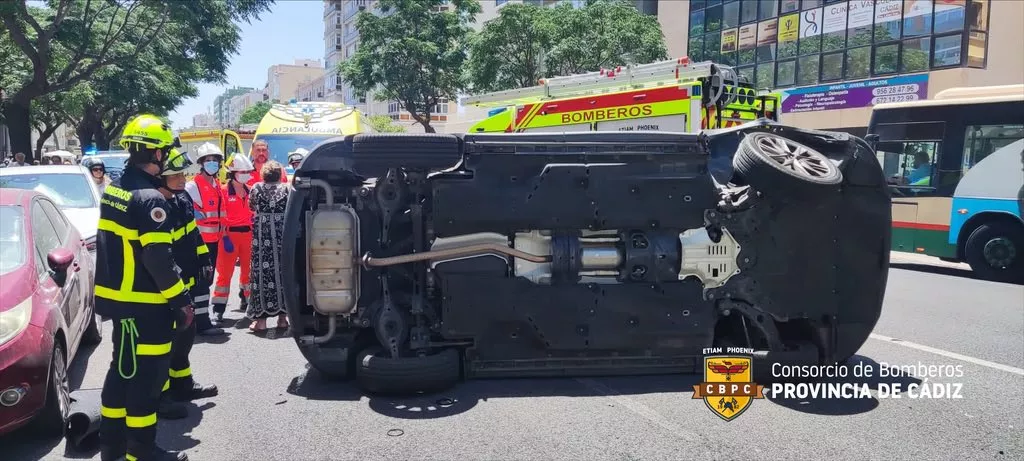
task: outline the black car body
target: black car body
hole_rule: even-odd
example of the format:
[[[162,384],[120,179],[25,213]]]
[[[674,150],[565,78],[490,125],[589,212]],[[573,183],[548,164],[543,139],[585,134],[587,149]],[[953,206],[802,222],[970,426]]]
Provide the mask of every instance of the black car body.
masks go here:
[[[296,340],[309,363],[328,376],[355,376],[367,391],[412,391],[442,388],[463,377],[599,375],[698,371],[705,346],[751,347],[759,359],[826,364],[849,358],[866,340],[880,314],[889,265],[890,197],[873,148],[861,139],[842,133],[801,130],[763,120],[730,129],[698,133],[606,132],[543,134],[431,135],[363,134],[321,143],[297,170],[286,214],[285,247],[283,256],[284,292]]]

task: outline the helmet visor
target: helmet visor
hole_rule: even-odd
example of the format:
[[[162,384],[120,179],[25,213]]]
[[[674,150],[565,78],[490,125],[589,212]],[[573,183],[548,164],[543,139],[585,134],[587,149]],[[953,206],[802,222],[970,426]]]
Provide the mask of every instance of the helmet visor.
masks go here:
[[[161,175],[167,176],[179,174],[192,174],[197,173],[197,165],[193,163],[186,154],[173,147],[168,153]]]

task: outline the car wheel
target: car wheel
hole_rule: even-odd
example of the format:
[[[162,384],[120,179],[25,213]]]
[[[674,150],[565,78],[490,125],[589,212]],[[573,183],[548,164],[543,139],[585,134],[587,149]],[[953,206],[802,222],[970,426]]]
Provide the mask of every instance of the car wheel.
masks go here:
[[[83,334],[83,343],[87,345],[96,345],[101,343],[103,338],[101,321],[95,313],[92,312],[90,322]]]
[[[34,427],[45,434],[63,436],[65,429],[71,402],[66,354],[61,343],[55,340],[53,353],[50,363],[47,392],[44,407],[33,422]]]
[[[375,394],[408,394],[438,392],[454,386],[461,377],[461,364],[459,352],[455,349],[446,349],[434,354],[421,357],[407,357],[393,358],[380,347],[370,347],[357,354],[356,373],[356,381],[363,390]]]
[[[821,153],[805,145],[771,133],[757,132],[749,134],[741,141],[733,162],[736,170],[746,182],[758,190],[769,193],[778,190],[799,194],[810,194],[836,188],[842,181],[843,177],[837,166]]]
[[[356,135],[352,140],[352,155],[357,173],[369,176],[379,176],[388,169],[400,166],[404,168],[434,170],[448,168],[461,161],[460,141],[457,137],[443,134],[398,135],[390,133],[371,133]]]
[[[966,259],[972,270],[980,277],[987,280],[1012,283],[1024,281],[1024,232],[1020,225],[997,221],[981,225],[972,233],[968,239],[965,253]]]

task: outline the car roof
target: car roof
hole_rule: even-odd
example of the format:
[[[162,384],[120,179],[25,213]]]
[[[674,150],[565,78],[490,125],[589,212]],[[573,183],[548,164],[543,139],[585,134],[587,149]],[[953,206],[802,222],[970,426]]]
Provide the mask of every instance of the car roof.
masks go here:
[[[43,174],[88,174],[88,170],[82,166],[76,164],[74,165],[38,165],[18,167],[11,167],[0,169],[0,176],[5,176]]]
[[[46,195],[32,190],[19,189],[15,188],[0,188],[0,206],[27,206],[30,201],[36,196],[44,196]]]

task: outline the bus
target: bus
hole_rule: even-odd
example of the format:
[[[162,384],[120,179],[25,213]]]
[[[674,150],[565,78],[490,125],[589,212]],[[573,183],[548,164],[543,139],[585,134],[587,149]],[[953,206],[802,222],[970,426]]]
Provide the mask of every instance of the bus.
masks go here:
[[[262,141],[267,143],[271,159],[285,166],[289,180],[295,172],[288,164],[287,159],[289,154],[300,148],[312,152],[315,146],[321,142],[332,138],[354,134],[374,132],[372,126],[364,114],[355,108],[342,103],[328,102],[297,102],[294,98],[286,104],[274,104],[261,120],[256,129],[253,142]]]
[[[705,129],[727,128],[763,118],[778,121],[781,94],[757,90],[731,67],[709,62],[690,62],[687,57],[541,80],[537,86],[486,93],[462,98],[461,104],[490,109],[487,117],[469,128],[470,133],[504,132],[657,131],[695,132]]]
[[[1006,282],[1024,282],[1024,128],[1024,85],[946,89],[930,100],[886,103],[874,105],[867,136],[873,141],[892,193],[892,250],[934,256],[950,262],[966,262],[981,279]]]

